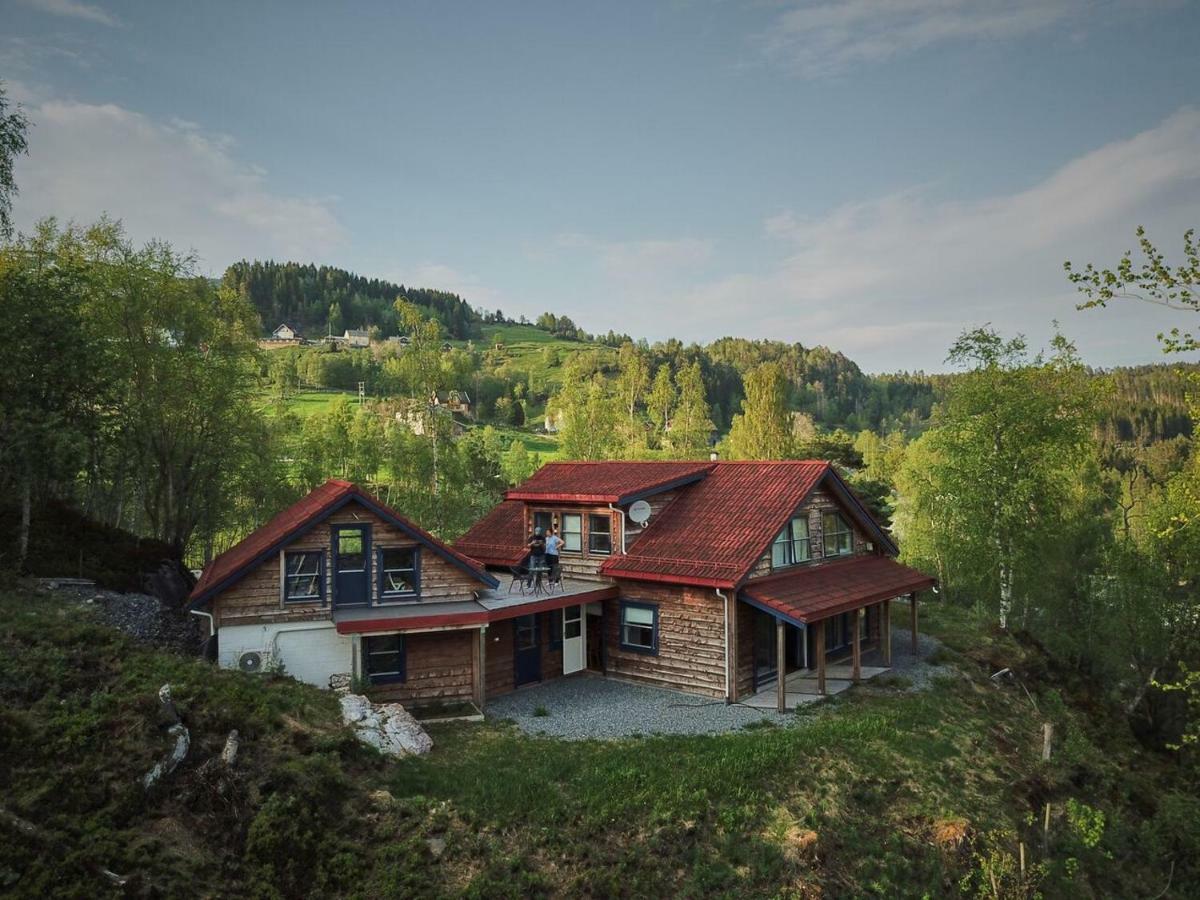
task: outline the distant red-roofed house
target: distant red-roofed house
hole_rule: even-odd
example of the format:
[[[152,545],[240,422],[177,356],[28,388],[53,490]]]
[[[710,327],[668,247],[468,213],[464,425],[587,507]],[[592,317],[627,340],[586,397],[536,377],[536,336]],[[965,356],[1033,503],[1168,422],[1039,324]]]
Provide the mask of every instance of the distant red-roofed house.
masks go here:
[[[897,548],[829,463],[811,460],[766,462],[564,462],[545,465],[449,547],[354,485],[335,479],[316,489],[207,566],[191,597],[193,609],[212,612],[222,664],[249,668],[276,661],[296,676],[320,685],[336,674],[362,678],[384,697],[409,703],[467,700],[482,708],[487,697],[582,670],[734,701],[775,683],[782,709],[788,676],[810,672],[823,693],[827,659],[849,658],[856,679],[864,652],[875,652],[883,666],[890,665],[891,600],[908,596],[915,635],[917,592],[933,587],[933,579],[894,561]],[[561,541],[560,554],[528,574],[533,534],[553,530]]]

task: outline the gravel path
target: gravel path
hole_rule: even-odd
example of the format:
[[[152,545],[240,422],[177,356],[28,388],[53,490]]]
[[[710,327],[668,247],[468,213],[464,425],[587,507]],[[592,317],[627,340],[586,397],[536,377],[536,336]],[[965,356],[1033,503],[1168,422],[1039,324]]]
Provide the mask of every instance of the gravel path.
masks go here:
[[[774,722],[791,721],[773,711],[761,711],[738,705],[729,706],[720,700],[593,676],[561,678],[489,700],[487,711],[489,718],[512,719],[524,731],[531,734],[543,734],[565,739],[616,738],[642,734],[711,734],[729,732],[766,718]],[[549,715],[534,715],[539,708]]]
[[[728,705],[720,700],[595,676],[578,676],[557,679],[489,700],[486,714],[493,719],[510,719],[526,733],[570,740],[622,738],[637,735],[666,734],[698,735],[727,733],[763,721],[785,726],[812,721],[812,717],[781,716],[773,709],[761,710],[738,704]],[[954,673],[952,667],[927,663],[927,659],[942,645],[935,638],[919,633],[917,657],[912,655],[910,632],[894,627],[892,674],[910,681],[909,691],[926,690],[937,676]],[[864,655],[864,665],[876,664],[874,652]]]

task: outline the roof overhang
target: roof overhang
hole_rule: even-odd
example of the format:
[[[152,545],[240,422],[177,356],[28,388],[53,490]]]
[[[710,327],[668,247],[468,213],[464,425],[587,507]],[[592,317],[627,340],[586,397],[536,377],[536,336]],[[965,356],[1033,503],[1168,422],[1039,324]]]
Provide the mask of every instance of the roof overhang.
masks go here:
[[[797,569],[748,582],[740,589],[740,599],[770,614],[798,625],[805,625],[901,596],[930,588],[936,584],[935,578],[897,562],[886,555],[872,554]]]
[[[398,606],[390,610],[379,607],[370,607],[352,611],[341,618],[334,612],[336,630],[342,634],[366,634],[475,628],[519,617],[588,603],[614,599],[619,595],[617,585],[601,585],[593,590],[535,598],[520,597],[517,603],[505,597],[436,604]]]

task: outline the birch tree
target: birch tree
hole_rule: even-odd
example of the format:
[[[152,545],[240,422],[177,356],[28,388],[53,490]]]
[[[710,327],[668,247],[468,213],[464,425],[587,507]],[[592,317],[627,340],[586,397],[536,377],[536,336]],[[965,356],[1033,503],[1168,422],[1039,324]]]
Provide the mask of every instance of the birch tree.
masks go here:
[[[965,332],[950,350],[948,362],[968,368],[954,381],[932,431],[916,444],[901,473],[903,538],[937,550],[939,569],[956,568],[951,587],[995,608],[1001,628],[1009,627],[1014,605],[1025,599],[1030,583],[1038,577],[1038,560],[1061,541],[1064,511],[1070,508],[1070,490],[1081,456],[1085,453],[1095,417],[1093,388],[1070,342],[1056,335],[1049,355],[1030,357],[1023,336],[1006,340],[988,327]]]

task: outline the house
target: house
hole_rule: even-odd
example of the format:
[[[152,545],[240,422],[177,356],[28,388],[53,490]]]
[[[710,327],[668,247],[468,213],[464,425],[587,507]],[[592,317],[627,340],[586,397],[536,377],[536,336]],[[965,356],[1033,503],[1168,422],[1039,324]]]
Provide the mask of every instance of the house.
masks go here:
[[[918,592],[934,586],[934,579],[894,561],[898,549],[828,463],[816,461],[707,462],[583,462],[547,464],[448,547],[351,483],[331,480],[210,564],[190,597],[191,608],[212,614],[221,664],[253,669],[271,660],[303,680],[324,685],[332,675],[347,674],[372,682],[372,693],[409,704],[461,700],[483,707],[487,698],[530,684],[586,671],[731,701],[766,697],[782,710],[795,677],[811,678],[818,693],[826,692],[829,667],[843,660],[850,679],[861,677],[863,652],[876,649],[884,666],[891,665],[891,599],[908,596],[914,642]],[[526,557],[526,539],[532,528],[551,526],[563,537],[561,589],[532,595],[500,586]]]
[[[448,391],[436,391],[431,394],[430,401],[433,406],[442,408],[467,417],[471,416],[471,401],[468,393],[464,390],[450,390]]]
[[[271,339],[278,341],[294,341],[299,342],[303,340],[302,334],[299,329],[290,323],[284,322],[277,326],[271,334]]]
[[[364,329],[346,329],[341,339],[342,343],[351,348],[365,348],[370,346],[370,339],[368,331]]]

